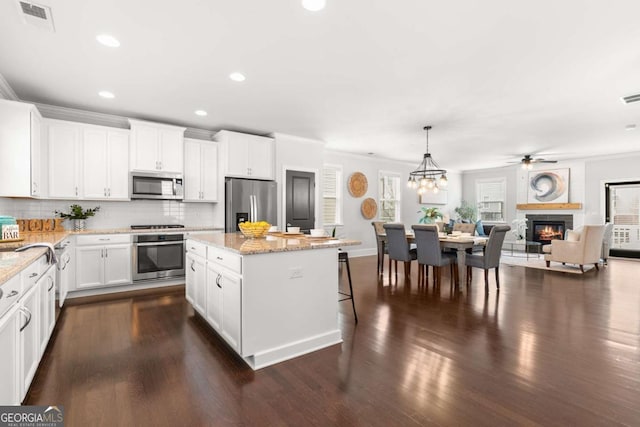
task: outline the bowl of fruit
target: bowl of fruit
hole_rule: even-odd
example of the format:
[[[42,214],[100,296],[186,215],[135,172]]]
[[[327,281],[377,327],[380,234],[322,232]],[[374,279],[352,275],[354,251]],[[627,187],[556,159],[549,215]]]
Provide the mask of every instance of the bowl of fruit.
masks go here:
[[[245,222],[239,223],[238,227],[244,236],[248,238],[256,238],[265,237],[268,231],[271,226],[268,222],[264,221],[257,222]]]

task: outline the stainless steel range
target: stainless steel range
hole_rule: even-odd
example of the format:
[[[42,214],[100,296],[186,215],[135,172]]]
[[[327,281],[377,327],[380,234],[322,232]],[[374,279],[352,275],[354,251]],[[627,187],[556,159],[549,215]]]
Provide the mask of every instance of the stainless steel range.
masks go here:
[[[133,280],[135,281],[164,278],[184,277],[185,273],[185,247],[184,234],[180,233],[146,233],[133,235],[133,249],[132,253],[133,261]],[[145,229],[149,229],[184,228],[184,226],[172,224],[173,225],[158,225],[132,226],[131,228],[136,230]]]

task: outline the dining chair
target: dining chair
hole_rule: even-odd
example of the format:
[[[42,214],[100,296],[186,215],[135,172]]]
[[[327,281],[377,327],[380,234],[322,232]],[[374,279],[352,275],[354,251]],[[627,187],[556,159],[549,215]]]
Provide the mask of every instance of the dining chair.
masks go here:
[[[396,279],[397,275],[398,261],[404,262],[404,266],[405,278],[410,275],[412,261],[417,259],[417,253],[416,249],[410,249],[404,225],[400,223],[386,223],[383,225],[387,238],[387,244],[389,260],[389,276],[391,276],[392,270],[392,259],[394,262]]]
[[[502,246],[507,232],[512,228],[506,225],[497,225],[492,228],[484,251],[482,255],[478,254],[467,254],[465,258],[466,270],[466,284],[470,286],[472,267],[480,268],[484,270],[485,285],[485,289],[488,290],[488,272],[490,268],[495,268],[496,286],[499,290],[499,268]]]
[[[439,229],[437,225],[413,225],[412,228],[414,230],[415,242],[417,245],[417,259],[419,268],[418,281],[424,280],[428,284],[428,266],[433,266],[433,281],[434,287],[441,284],[441,268],[449,265],[451,270],[451,279],[452,285],[458,281],[457,274],[458,271],[456,263],[457,257],[454,253],[443,253],[440,245],[439,236]]]
[[[376,238],[377,250],[378,259],[377,262],[378,272],[381,276],[383,274],[384,256],[386,254],[388,254],[388,250],[386,246],[384,237],[382,236],[385,232],[383,227],[384,221],[374,221],[371,223],[374,229]]]

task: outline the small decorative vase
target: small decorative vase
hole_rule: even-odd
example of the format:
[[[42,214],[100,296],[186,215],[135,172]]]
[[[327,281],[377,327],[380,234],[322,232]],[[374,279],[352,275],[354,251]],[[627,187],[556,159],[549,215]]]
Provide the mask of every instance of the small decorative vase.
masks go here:
[[[86,220],[84,219],[75,219],[74,222],[74,231],[84,231],[86,228]]]

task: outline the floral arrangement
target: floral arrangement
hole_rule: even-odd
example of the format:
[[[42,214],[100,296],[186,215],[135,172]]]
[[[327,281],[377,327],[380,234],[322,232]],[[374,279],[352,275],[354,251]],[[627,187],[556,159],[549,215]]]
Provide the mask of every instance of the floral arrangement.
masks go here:
[[[511,232],[513,233],[517,240],[524,240],[526,237],[527,224],[527,220],[528,219],[525,218],[521,219],[516,219],[512,221],[512,228]]]
[[[419,223],[421,224],[428,223],[426,224],[434,223],[438,218],[442,219],[443,217],[442,213],[438,209],[437,207],[422,207],[418,213],[422,213],[424,215],[419,219]]]

